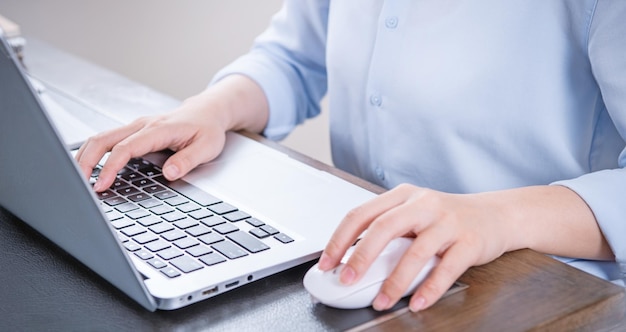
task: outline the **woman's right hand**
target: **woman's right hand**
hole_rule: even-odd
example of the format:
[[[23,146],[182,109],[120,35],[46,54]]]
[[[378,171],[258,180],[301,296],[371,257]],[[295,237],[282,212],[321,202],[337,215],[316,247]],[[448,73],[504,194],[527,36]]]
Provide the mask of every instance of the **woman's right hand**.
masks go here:
[[[75,157],[86,177],[90,176],[93,169],[107,152],[111,153],[103,166],[93,189],[98,192],[106,190],[116,179],[118,171],[124,167],[131,158],[139,157],[151,152],[167,149],[176,152],[166,160],[163,166],[163,175],[169,180],[175,180],[183,176],[200,164],[210,161],[219,155],[225,145],[225,133],[230,130],[244,129],[259,133],[266,125],[268,114],[267,103],[262,91],[256,83],[244,76],[233,75],[228,77],[201,93],[188,99],[177,109],[167,114],[137,119],[128,125],[98,134],[88,139],[81,147]]]

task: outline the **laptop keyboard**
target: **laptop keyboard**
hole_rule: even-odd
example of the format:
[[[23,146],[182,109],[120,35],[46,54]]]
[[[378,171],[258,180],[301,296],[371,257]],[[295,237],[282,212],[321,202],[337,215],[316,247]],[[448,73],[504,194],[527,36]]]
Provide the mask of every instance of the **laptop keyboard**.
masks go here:
[[[153,268],[171,278],[177,277],[184,273],[191,273],[212,265],[218,264],[268,250],[273,246],[291,243],[293,239],[271,226],[232,205],[181,180],[170,182],[164,178],[159,167],[141,158],[133,158],[118,174],[117,179],[109,189],[98,194],[102,206],[113,227],[117,230],[118,235],[124,247]],[[97,177],[100,170],[100,165],[92,172],[92,183]]]

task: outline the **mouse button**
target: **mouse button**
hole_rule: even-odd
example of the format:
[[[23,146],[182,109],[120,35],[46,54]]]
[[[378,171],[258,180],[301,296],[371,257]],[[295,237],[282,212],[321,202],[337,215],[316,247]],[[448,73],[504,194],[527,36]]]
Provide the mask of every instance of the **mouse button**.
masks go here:
[[[413,239],[402,237],[396,238],[390,241],[383,250],[379,256],[389,256],[387,255],[401,256],[406,252],[412,243]]]
[[[332,270],[325,272],[319,269],[317,264],[308,270],[303,279],[303,284],[306,290],[314,297],[323,302],[334,299],[339,296],[341,296],[346,293],[346,286],[342,285],[339,280],[339,273],[333,273]]]
[[[340,261],[341,264],[346,264],[349,259],[352,255],[356,247],[356,245],[350,246]]]
[[[337,308],[344,309],[358,309],[367,307],[372,305],[375,298],[378,294],[382,285],[382,282],[380,282],[358,289],[351,293],[324,304],[326,304]]]
[[[406,296],[414,293],[417,288],[426,278],[430,273],[433,268],[439,263],[440,259],[438,256],[433,256],[420,271],[416,276],[406,291],[403,296]]]

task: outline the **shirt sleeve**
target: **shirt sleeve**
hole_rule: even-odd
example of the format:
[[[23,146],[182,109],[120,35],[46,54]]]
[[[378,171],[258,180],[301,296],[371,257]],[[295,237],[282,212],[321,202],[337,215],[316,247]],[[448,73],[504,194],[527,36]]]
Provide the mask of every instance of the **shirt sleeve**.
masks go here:
[[[593,18],[590,24],[588,40],[588,51],[593,73],[601,92],[601,97],[607,112],[622,138],[626,138],[626,37],[626,2],[620,1],[598,1]],[[593,172],[574,179],[556,182],[573,190],[583,198],[591,209],[605,237],[612,249],[621,271],[622,277],[626,276],[626,149],[621,152],[617,161],[618,168]]]
[[[268,101],[270,112],[268,123],[263,133],[268,138],[277,140],[283,138],[292,131],[294,127],[306,119],[318,115],[320,111],[320,101],[326,93],[327,87],[325,59],[326,39],[329,1],[309,0],[287,0],[280,11],[274,16],[268,29],[256,39],[250,52],[239,58],[218,72],[213,79],[212,84],[224,77],[233,74],[240,74],[248,76],[262,88]]]

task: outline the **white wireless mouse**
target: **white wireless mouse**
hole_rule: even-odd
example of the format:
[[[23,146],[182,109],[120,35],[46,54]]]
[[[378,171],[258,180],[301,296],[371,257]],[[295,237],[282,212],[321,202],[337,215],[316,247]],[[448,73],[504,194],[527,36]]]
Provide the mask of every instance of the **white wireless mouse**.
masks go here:
[[[321,271],[316,264],[307,271],[303,281],[305,289],[311,294],[313,300],[334,308],[349,309],[364,308],[370,306],[377,295],[383,283],[395,267],[404,253],[412,243],[412,239],[406,238],[396,238],[390,242],[373,263],[363,277],[353,285],[347,286],[340,283],[339,278],[340,272],[355,248],[350,248],[342,259],[340,265],[333,269],[326,272]],[[436,255],[428,262],[416,277],[403,297],[413,293],[417,287],[425,278],[433,267],[440,262]]]

